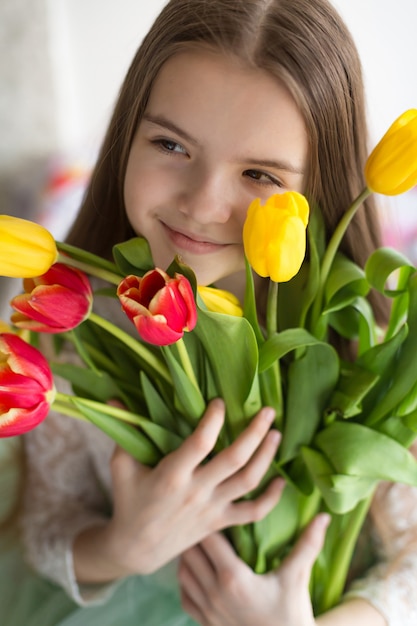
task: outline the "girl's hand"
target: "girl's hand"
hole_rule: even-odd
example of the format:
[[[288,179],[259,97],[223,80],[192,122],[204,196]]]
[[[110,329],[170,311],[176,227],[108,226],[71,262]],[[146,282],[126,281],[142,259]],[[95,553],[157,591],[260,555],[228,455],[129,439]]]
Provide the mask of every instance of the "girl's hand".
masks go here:
[[[278,501],[283,485],[282,479],[273,480],[263,494],[252,501],[237,501],[243,496],[255,488],[266,472],[275,455],[280,437],[276,430],[270,430],[274,415],[273,409],[263,408],[236,441],[205,464],[203,462],[214,447],[224,421],[224,403],[220,400],[213,400],[194,433],[174,452],[167,456],[153,469],[140,464],[121,449],[117,449],[112,460],[112,471],[114,498],[114,514],[106,530],[106,560],[112,562],[118,575],[152,572],[217,530],[233,525],[244,524],[263,518]]]
[[[318,515],[304,532],[291,553],[276,571],[263,575],[257,575],[244,563],[237,556],[226,538],[220,534],[214,534],[182,555],[179,568],[179,578],[181,589],[183,609],[203,626],[252,626],[256,624],[264,626],[311,626],[315,624],[308,588],[311,569],[323,544],[325,533],[329,520],[328,515]]]

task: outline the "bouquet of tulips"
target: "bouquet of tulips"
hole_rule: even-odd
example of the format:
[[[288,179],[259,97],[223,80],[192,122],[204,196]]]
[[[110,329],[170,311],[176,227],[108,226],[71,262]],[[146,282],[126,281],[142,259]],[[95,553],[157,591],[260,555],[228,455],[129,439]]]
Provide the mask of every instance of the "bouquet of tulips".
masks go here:
[[[279,473],[288,481],[280,502],[264,520],[227,531],[239,555],[260,574],[278,566],[304,527],[320,509],[331,512],[332,519],[323,549],[315,565],[311,581],[311,597],[317,614],[335,605],[343,591],[353,550],[376,485],[381,479],[417,485],[417,463],[408,450],[417,433],[417,273],[411,262],[394,249],[380,248],[371,255],[363,270],[341,254],[338,247],[350,222],[366,197],[374,192],[395,196],[417,184],[417,110],[410,110],[397,119],[369,157],[364,174],[368,185],[347,211],[326,246],[319,210],[310,217],[305,196],[292,192],[273,196],[263,205],[256,199],[250,206],[242,234],[247,262],[245,301],[242,310],[231,294],[209,287],[198,287],[193,271],[176,257],[168,269],[154,268],[147,241],[139,237],[115,246],[113,263],[55,240],[41,225],[0,215],[0,272],[4,275],[24,278],[24,293],[13,298],[11,326],[0,334],[0,436],[16,436],[31,429],[44,419],[51,407],[68,416],[91,421],[144,464],[153,465],[174,449],[193,431],[209,400],[220,395],[226,403],[226,422],[215,450],[230,444],[264,404],[276,408],[276,427],[284,433],[280,449],[264,481]],[[80,355],[80,365],[47,361],[35,346],[38,333],[62,334]],[[309,243],[309,256],[290,327],[279,327],[284,302],[279,301],[279,284],[297,276],[305,256],[307,235]],[[100,297],[117,299],[133,325],[130,333],[92,310],[93,300]],[[392,300],[389,323],[385,329],[378,328],[366,297],[372,287]],[[258,324],[252,270],[269,280],[266,329]],[[330,327],[357,344],[357,358],[345,362],[327,339]],[[72,382],[74,396],[56,392],[52,372]],[[100,278],[108,286],[94,293],[86,274]],[[118,397],[125,409],[107,404]]]

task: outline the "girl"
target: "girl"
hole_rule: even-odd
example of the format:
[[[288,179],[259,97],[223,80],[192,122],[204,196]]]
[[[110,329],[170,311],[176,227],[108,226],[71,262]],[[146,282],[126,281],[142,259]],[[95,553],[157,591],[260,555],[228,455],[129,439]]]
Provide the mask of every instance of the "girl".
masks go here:
[[[136,54],[123,86],[92,179],[69,242],[109,257],[112,245],[140,233],[148,239],[157,266],[166,267],[177,252],[192,266],[201,285],[213,283],[242,295],[243,275],[242,226],[250,200],[290,189],[300,191],[323,210],[328,234],[364,185],[362,172],[367,153],[363,90],[358,55],[344,24],[326,0],[170,0]],[[61,585],[80,608],[66,601],[58,606],[48,595],[41,624],[155,626],[201,624],[208,626],[297,626],[328,625],[404,626],[416,623],[417,601],[412,595],[417,577],[417,554],[413,545],[417,524],[412,513],[417,496],[412,489],[399,486],[387,487],[376,499],[385,516],[374,516],[382,545],[383,561],[340,606],[315,620],[307,590],[310,570],[323,542],[327,518],[319,515],[312,523],[280,569],[266,576],[257,576],[239,560],[218,530],[264,517],[279,499],[283,484],[276,480],[255,502],[237,501],[260,481],[277,449],[279,434],[270,428],[274,415],[265,407],[236,441],[207,464],[201,464],[215,444],[224,416],[222,401],[212,401],[193,436],[154,469],[141,466],[90,425],[51,414],[43,425],[25,437],[28,471],[22,526],[28,559],[40,573]],[[380,240],[370,200],[344,237],[344,252],[361,265]],[[19,626],[34,624],[28,614]],[[259,302],[264,284],[258,280]]]

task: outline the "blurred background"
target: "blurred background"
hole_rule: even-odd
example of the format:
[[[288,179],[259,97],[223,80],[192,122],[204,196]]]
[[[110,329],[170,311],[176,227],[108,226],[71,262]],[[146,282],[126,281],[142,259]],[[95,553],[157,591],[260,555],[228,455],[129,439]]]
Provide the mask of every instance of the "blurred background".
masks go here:
[[[137,47],[166,0],[0,0],[0,192],[1,212],[33,219],[47,226],[58,240],[64,237],[77,209],[122,80]],[[417,57],[417,4],[411,0],[332,0],[351,30],[362,58],[366,84],[372,145],[376,143],[396,117],[406,109],[417,107],[417,82],[415,76]],[[417,263],[417,189],[396,198],[380,198],[386,243],[402,249]],[[10,292],[16,293],[14,282],[0,278],[0,317],[4,316]]]

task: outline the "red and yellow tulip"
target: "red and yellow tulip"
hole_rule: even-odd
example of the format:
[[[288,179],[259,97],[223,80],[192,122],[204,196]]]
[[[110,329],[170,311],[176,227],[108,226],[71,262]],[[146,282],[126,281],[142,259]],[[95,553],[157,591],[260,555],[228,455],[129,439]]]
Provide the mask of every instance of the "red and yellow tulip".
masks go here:
[[[177,273],[173,279],[161,269],[157,268],[146,273],[142,278],[132,275],[127,276],[120,284],[117,291],[123,309],[129,318],[134,324],[141,338],[148,343],[161,346],[174,343],[183,337],[184,331],[190,331],[195,327],[197,320],[197,311],[192,289],[187,277]]]
[[[1,333],[0,338],[0,437],[6,437],[20,435],[36,427],[47,415],[50,405],[54,398],[55,392],[52,375],[48,363],[42,354],[35,348],[16,335],[9,333]]]
[[[23,282],[25,293],[14,297],[10,304],[15,311],[11,316],[11,321],[16,327],[37,332],[52,333],[61,333],[73,329],[87,318],[91,309],[93,297],[92,290],[87,276],[79,270],[57,263],[52,266],[44,275],[34,278],[26,278]]]
[[[250,204],[243,230],[243,239],[245,254],[250,264],[257,274],[263,277],[270,277],[273,282],[286,282],[297,274],[304,259],[306,247],[306,230],[309,214],[309,206],[305,197],[299,193],[291,191],[286,193],[272,195],[263,206],[260,199],[256,199]]]

